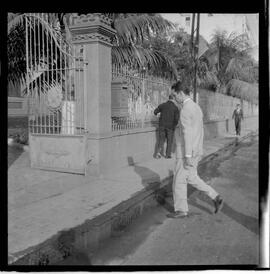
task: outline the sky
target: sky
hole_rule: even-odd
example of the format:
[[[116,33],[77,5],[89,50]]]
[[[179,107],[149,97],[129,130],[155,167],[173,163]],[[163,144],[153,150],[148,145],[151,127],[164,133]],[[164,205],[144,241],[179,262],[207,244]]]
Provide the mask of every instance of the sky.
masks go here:
[[[180,19],[180,14],[178,13],[161,13],[161,14],[165,19],[169,20],[174,23],[179,23]]]
[[[258,35],[259,31],[258,20],[258,15],[254,14],[212,14],[215,15],[210,17],[206,14],[202,13],[200,17],[200,34],[206,39],[208,43],[210,43],[214,32],[216,29],[225,30],[229,33],[235,32],[239,34],[243,34],[243,28],[245,21],[247,24],[247,29],[249,30],[251,46],[253,49],[251,54],[255,60],[258,60]],[[174,23],[178,24],[182,27],[190,34],[190,25],[188,28],[185,24],[185,18],[178,13],[160,13],[164,18]]]
[[[258,21],[256,21],[256,14],[214,14],[214,16],[209,17],[205,14],[202,13],[200,23],[200,34],[209,42],[212,34],[215,28],[226,29],[230,34],[233,30],[240,33],[242,29],[243,15],[246,15],[246,21],[249,25],[253,37],[254,43],[258,44]],[[183,16],[180,16],[180,13],[160,13],[165,19],[169,20],[174,23],[177,23],[183,26],[184,20]]]

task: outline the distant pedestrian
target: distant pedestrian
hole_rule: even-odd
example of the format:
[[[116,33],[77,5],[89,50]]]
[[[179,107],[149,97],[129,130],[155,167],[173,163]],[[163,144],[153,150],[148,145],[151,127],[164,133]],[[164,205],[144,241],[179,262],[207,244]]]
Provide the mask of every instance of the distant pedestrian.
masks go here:
[[[243,120],[243,112],[240,106],[240,104],[237,104],[236,108],[233,113],[232,118],[233,120],[234,118],[235,124],[236,135],[239,135],[240,137],[241,131],[241,120]]]
[[[187,184],[189,183],[199,190],[205,193],[214,201],[215,213],[219,211],[223,203],[223,200],[219,194],[211,187],[204,182],[197,174],[197,166],[200,159],[203,154],[203,138],[204,134],[203,123],[203,115],[201,109],[198,104],[193,101],[190,96],[190,91],[188,87],[183,85],[178,81],[174,87],[175,93],[175,98],[178,103],[182,103],[182,108],[180,114],[180,119],[179,128],[177,128],[175,132],[176,146],[176,163],[173,182],[173,187],[174,213],[169,214],[168,217],[175,218],[188,217],[187,188]]]
[[[175,103],[173,95],[169,95],[169,100],[166,102],[161,104],[154,110],[154,114],[156,115],[160,112],[159,125],[159,139],[157,151],[155,158],[161,158],[161,152],[164,146],[165,139],[167,142],[166,151],[166,155],[165,158],[171,158],[172,146],[174,135],[174,131],[179,119],[179,112],[178,108]]]

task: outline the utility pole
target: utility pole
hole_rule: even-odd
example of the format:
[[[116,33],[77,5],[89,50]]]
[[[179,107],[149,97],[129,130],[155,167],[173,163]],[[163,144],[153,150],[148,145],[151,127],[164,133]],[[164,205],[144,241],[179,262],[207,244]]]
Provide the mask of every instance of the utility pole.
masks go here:
[[[193,87],[193,98],[196,103],[197,100],[196,79],[197,69],[198,58],[199,46],[199,39],[200,21],[200,14],[198,13],[193,13],[192,16],[191,34],[190,47],[190,52],[194,70]],[[197,25],[196,30],[195,29],[194,31],[195,24],[195,20],[197,14]],[[195,31],[196,31],[196,39],[194,39],[195,37]]]
[[[196,38],[194,46],[194,53],[193,57],[194,63],[194,74],[193,91],[193,99],[195,103],[197,100],[197,95],[196,82],[198,58],[199,48],[199,39],[200,21],[200,15],[201,14],[197,13],[197,23],[196,34]],[[193,40],[193,37],[192,38]]]
[[[194,29],[195,19],[195,15],[193,12],[192,17],[192,22],[191,31],[191,35],[190,50],[192,59],[193,61],[194,55],[193,57],[194,49]]]

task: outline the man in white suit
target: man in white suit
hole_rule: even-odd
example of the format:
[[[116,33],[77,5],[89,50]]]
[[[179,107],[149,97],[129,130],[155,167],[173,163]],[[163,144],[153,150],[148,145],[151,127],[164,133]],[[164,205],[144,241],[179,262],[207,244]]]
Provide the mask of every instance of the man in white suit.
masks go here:
[[[168,215],[168,217],[177,218],[188,217],[187,188],[187,184],[189,183],[196,188],[205,193],[214,201],[215,213],[216,213],[222,208],[223,200],[219,194],[211,187],[204,182],[197,174],[197,166],[200,159],[203,154],[203,137],[204,133],[203,124],[203,115],[200,106],[190,98],[190,87],[182,85],[179,81],[173,86],[176,101],[182,105],[178,126],[175,131],[176,151],[176,164],[174,173],[173,188],[173,196],[175,212]]]

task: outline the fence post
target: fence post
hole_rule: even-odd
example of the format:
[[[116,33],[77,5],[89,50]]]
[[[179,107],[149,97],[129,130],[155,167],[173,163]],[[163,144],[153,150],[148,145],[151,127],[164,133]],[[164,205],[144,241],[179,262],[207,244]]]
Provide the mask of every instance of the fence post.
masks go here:
[[[142,78],[142,104],[144,107],[145,101],[145,78]]]
[[[144,128],[144,121],[146,113],[145,98],[145,79],[146,78],[142,77],[142,92],[141,94],[142,98],[142,102],[141,102],[143,113],[144,111],[143,117],[141,117],[142,121],[142,128]]]

